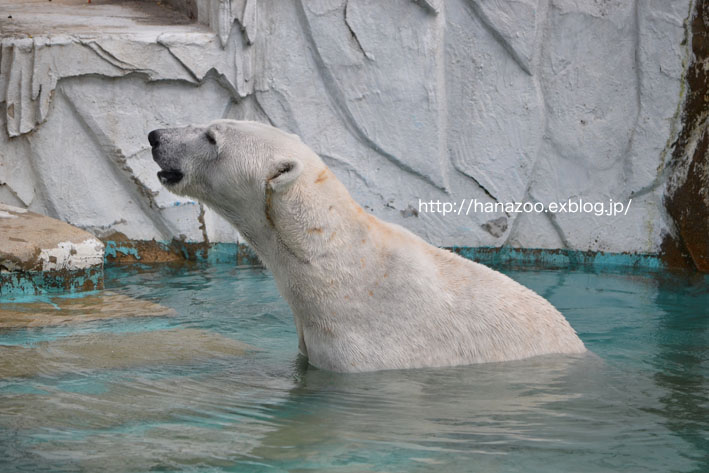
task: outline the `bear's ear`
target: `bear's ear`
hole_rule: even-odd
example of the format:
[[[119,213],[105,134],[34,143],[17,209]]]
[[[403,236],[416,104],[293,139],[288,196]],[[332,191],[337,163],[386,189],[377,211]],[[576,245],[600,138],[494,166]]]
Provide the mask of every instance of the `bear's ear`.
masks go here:
[[[286,189],[301,173],[304,167],[301,161],[295,158],[284,158],[277,161],[273,171],[268,179],[267,183],[272,190],[277,192]]]
[[[217,144],[217,131],[213,126],[212,128],[208,128],[205,134],[207,140],[210,144],[215,145]]]

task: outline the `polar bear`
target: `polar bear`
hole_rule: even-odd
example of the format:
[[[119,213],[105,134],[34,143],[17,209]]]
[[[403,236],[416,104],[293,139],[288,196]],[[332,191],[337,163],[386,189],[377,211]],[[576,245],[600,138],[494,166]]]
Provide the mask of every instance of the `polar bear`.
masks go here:
[[[364,211],[320,158],[296,136],[267,125],[249,121],[217,120],[207,125],[155,130],[148,135],[161,183],[172,192],[200,200],[232,223],[272,272],[280,292],[293,310],[300,351],[314,367],[341,372],[449,366],[522,359],[545,354],[572,354],[586,352],[584,345],[562,314],[538,294],[496,271],[431,245],[401,226],[385,222]]]

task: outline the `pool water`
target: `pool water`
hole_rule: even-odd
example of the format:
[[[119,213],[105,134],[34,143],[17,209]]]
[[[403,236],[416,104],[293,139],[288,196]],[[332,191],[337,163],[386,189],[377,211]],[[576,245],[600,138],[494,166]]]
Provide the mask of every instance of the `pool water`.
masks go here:
[[[295,471],[356,472],[709,472],[709,281],[708,277],[583,271],[505,271],[508,275],[545,296],[563,312],[595,356],[538,358],[524,361],[449,368],[338,375],[308,367],[297,354],[297,341],[291,313],[266,269],[213,266],[108,268],[105,286],[114,292],[174,308],[174,316],[109,319],[69,325],[0,331],[0,342],[6,350],[68,344],[76,336],[120,343],[121,336],[147,332],[174,334],[162,345],[147,338],[134,338],[128,355],[137,355],[132,365],[103,354],[93,357],[85,350],[20,375],[0,378],[0,472],[112,471],[276,472]],[[232,343],[255,347],[244,352],[232,348]],[[170,344],[169,356],[151,358]],[[193,347],[208,342],[220,349]]]

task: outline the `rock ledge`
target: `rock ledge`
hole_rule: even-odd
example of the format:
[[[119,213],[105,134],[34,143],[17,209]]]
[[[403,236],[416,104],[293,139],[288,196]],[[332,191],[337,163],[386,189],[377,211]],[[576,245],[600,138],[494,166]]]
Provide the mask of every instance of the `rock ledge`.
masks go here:
[[[0,204],[0,296],[15,295],[34,295],[49,292],[93,290],[103,288],[104,244],[89,233],[63,222],[16,207]]]

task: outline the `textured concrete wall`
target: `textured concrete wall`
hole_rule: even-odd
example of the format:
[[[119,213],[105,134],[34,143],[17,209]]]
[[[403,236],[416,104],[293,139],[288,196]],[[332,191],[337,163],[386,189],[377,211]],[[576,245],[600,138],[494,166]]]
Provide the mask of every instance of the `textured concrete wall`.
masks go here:
[[[118,231],[133,239],[233,241],[239,237],[226,223],[203,206],[169,194],[158,183],[145,134],[151,129],[225,117],[262,120],[295,133],[318,152],[363,206],[378,216],[399,223],[439,245],[524,247],[659,253],[663,239],[677,231],[662,201],[669,175],[665,168],[681,126],[686,70],[692,55],[686,26],[695,8],[690,0],[460,0],[440,1],[309,0],[305,1],[205,0],[197,2],[201,25],[144,27],[109,35],[100,31],[27,36],[15,31],[3,34],[0,62],[0,201],[57,217],[102,236]],[[465,198],[486,202],[582,200],[633,202],[626,215],[479,213],[457,216],[418,212],[419,199],[458,202]]]

